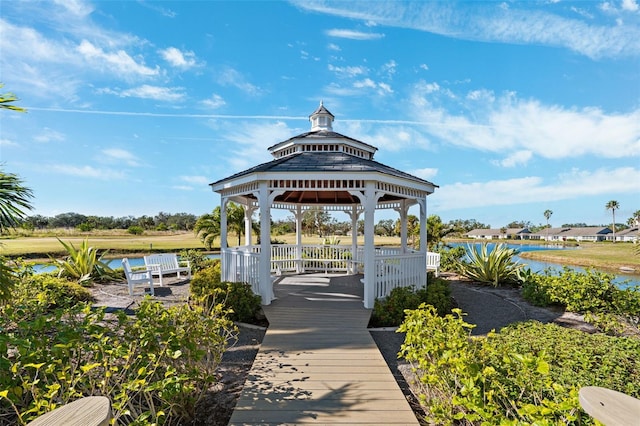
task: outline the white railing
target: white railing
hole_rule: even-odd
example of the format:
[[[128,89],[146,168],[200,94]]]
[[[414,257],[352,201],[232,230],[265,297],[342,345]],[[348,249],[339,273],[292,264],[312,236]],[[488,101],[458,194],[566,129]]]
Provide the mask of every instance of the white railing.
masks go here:
[[[260,294],[259,279],[259,274],[260,254],[247,249],[247,247],[238,247],[234,248],[227,248],[221,252],[221,257],[223,264],[227,266],[221,272],[221,280],[231,282],[245,282],[251,285],[254,294]]]
[[[404,254],[382,255],[375,255],[375,279],[374,298],[380,298],[387,296],[395,287],[406,287],[423,288],[426,284],[425,255],[418,253],[402,253]]]
[[[352,246],[324,245],[303,245],[299,247],[292,244],[273,244],[271,248],[270,270],[272,275],[280,275],[284,272],[302,273],[312,271],[358,273],[364,259],[362,246],[357,248],[355,256],[352,255]],[[401,248],[389,247],[376,247],[374,258],[375,266],[374,293],[376,298],[385,297],[395,287],[410,287],[421,288],[426,285],[426,270],[439,271],[440,255],[436,253],[423,254],[416,252],[403,252]],[[248,282],[255,293],[259,294],[259,280],[260,246],[241,246],[243,247],[227,248],[221,253],[226,266],[222,281]]]

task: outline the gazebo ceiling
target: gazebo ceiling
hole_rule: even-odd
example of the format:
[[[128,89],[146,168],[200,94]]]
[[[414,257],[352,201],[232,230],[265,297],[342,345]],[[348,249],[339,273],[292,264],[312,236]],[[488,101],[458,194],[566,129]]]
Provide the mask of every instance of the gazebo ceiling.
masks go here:
[[[274,201],[279,203],[290,204],[317,205],[347,205],[360,203],[360,200],[347,191],[323,191],[301,190],[299,191],[287,191],[283,194],[276,197]],[[398,201],[403,198],[389,194],[385,194],[379,201],[379,203]],[[253,200],[258,199],[252,194],[246,194],[245,197]]]

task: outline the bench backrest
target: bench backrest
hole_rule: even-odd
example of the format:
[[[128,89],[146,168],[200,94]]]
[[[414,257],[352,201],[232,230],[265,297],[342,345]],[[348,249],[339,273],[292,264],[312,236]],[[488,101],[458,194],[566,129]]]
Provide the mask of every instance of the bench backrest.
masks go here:
[[[179,267],[177,255],[174,253],[163,253],[161,254],[154,254],[144,257],[145,261],[145,264],[149,265],[153,264],[156,265],[160,265],[160,269],[165,270],[173,270]]]
[[[438,253],[431,252],[427,252],[427,267],[434,267],[438,268],[440,265],[440,256],[442,256]]]

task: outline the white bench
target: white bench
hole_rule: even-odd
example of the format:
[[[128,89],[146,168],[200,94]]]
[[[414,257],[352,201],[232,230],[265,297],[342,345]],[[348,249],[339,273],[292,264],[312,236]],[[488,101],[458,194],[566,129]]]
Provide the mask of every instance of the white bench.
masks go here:
[[[154,293],[153,280],[150,269],[145,269],[143,270],[139,269],[133,270],[129,263],[128,258],[123,258],[122,261],[123,268],[127,282],[128,286],[129,295],[133,297],[134,286],[140,284],[148,284],[150,288],[150,293],[153,297]]]
[[[158,276],[160,286],[163,286],[163,276],[166,275],[176,274],[179,279],[182,272],[187,274],[186,278],[191,279],[191,268],[188,260],[181,262],[187,266],[181,266],[177,256],[175,253],[162,253],[160,254],[153,254],[144,257],[145,266],[151,270],[151,275],[154,277]]]
[[[435,276],[437,277],[439,276],[440,266],[440,261],[441,257],[440,253],[428,252],[427,251],[426,266],[427,271],[431,270],[435,272]]]

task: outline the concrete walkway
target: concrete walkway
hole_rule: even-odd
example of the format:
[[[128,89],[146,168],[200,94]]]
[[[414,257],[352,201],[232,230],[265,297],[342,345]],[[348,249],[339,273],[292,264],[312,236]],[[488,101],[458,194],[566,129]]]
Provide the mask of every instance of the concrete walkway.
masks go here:
[[[366,327],[371,311],[363,308],[363,289],[359,276],[308,274],[282,277],[275,287],[276,300],[264,309],[270,324],[230,421],[230,425],[304,424],[308,423],[332,425],[350,424],[383,425],[395,424],[418,425],[418,421]]]

